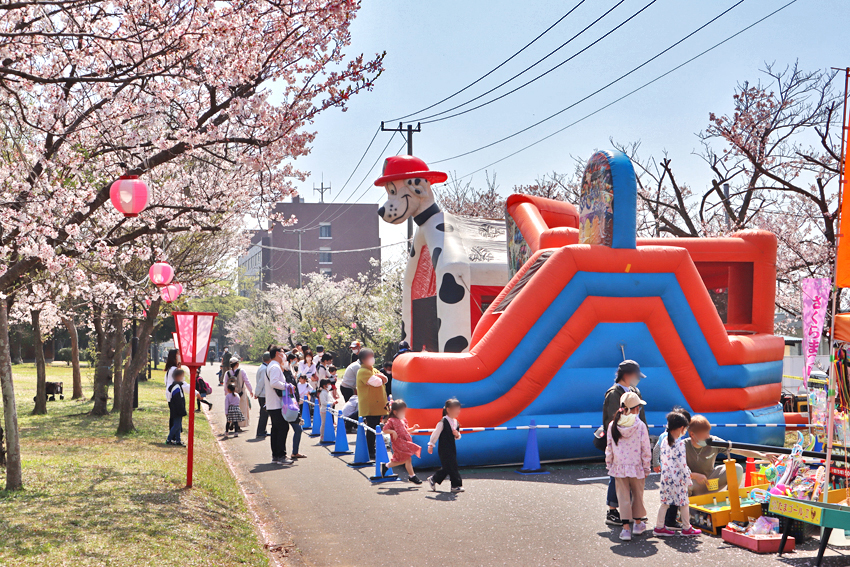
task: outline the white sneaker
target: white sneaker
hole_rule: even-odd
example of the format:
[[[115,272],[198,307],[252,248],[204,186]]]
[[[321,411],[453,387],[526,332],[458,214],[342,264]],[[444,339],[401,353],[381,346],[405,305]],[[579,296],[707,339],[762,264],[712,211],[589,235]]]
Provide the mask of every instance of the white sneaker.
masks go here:
[[[642,521],[636,521],[634,524],[633,532],[632,532],[634,536],[638,536],[645,532],[647,529],[646,523]]]
[[[619,536],[619,539],[625,541],[630,541],[632,538],[632,534],[629,526],[628,525],[624,525]]]
[[[463,487],[452,487],[451,490],[452,493],[456,493],[463,492],[465,491]]]
[[[436,486],[432,476],[427,478],[427,480],[430,486],[431,491],[435,491],[436,493]]]

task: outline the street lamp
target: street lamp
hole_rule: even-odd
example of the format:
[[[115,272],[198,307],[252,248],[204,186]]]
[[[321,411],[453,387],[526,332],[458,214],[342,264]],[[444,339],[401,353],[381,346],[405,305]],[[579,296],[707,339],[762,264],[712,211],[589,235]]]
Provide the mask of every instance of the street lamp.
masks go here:
[[[148,200],[148,189],[145,183],[135,175],[122,176],[111,185],[110,190],[110,198],[114,207],[126,217],[130,218],[135,217],[146,207]]]
[[[188,432],[187,475],[187,488],[192,488],[193,464],[194,424],[194,411],[190,411],[194,405],[196,392],[195,384],[199,370],[206,362],[214,321],[218,313],[190,312],[174,312],[176,335],[182,363],[190,368],[190,393],[189,400],[190,406]]]

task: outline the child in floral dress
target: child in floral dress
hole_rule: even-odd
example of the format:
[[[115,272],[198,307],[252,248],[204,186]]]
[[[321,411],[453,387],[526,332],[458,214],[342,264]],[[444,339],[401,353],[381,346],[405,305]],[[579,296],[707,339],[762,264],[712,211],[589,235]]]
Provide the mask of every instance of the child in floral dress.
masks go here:
[[[419,424],[409,427],[405,416],[407,405],[403,400],[399,399],[392,402],[390,414],[382,431],[389,434],[392,440],[393,461],[383,465],[383,474],[385,475],[387,470],[393,467],[403,465],[408,473],[410,481],[417,485],[423,483],[415,474],[412,464],[413,455],[419,457],[422,449],[412,441],[411,432],[419,428]]]
[[[609,476],[614,477],[619,506],[619,511],[622,522],[621,540],[628,541],[632,539],[632,534],[639,535],[646,531],[646,511],[643,500],[645,478],[650,473],[651,459],[651,449],[647,427],[638,417],[642,406],[646,404],[635,392],[628,391],[620,397],[620,407],[609,425],[605,458]],[[634,519],[634,528],[633,532],[630,523]]]
[[[669,506],[677,506],[680,512],[683,528],[680,535],[687,536],[697,536],[701,534],[700,530],[693,528],[689,521],[689,509],[688,488],[692,484],[691,473],[686,461],[685,441],[681,439],[688,427],[688,419],[680,413],[675,411],[667,414],[667,433],[665,441],[661,445],[661,472],[660,493],[661,505],[657,518],[656,526],[653,531],[654,535],[664,537],[675,536],[676,532],[665,526],[665,519]]]

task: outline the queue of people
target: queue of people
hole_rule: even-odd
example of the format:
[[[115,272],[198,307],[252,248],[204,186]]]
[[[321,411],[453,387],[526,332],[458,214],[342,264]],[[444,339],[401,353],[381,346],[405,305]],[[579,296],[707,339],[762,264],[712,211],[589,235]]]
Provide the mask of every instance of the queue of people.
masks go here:
[[[392,467],[404,467],[412,484],[422,484],[412,466],[412,456],[420,456],[421,449],[413,440],[411,434],[420,424],[410,426],[405,418],[407,406],[403,400],[392,400],[392,365],[397,357],[411,351],[407,342],[401,341],[396,356],[377,365],[374,351],[355,340],[350,344],[351,362],[347,366],[339,383],[333,355],[319,345],[314,353],[309,346],[298,343],[290,351],[274,344],[263,354],[253,387],[242,367],[240,357],[224,348],[218,383],[225,388],[225,438],[236,437],[249,426],[253,397],[258,406],[257,439],[270,437],[271,463],[289,465],[307,456],[300,452],[303,421],[301,413],[304,400],[319,404],[322,429],[329,409],[344,404],[343,415],[353,420],[361,417],[367,426],[366,443],[370,460],[375,460],[377,437],[373,431],[380,424],[391,440],[392,460],[382,466],[384,474]],[[459,400],[451,399],[446,402],[441,420],[437,423],[428,443],[428,452],[438,449],[441,467],[427,482],[432,491],[446,478],[450,479],[452,492],[464,492],[457,461],[456,442],[461,438],[458,418],[461,408]],[[182,417],[186,415],[186,397],[189,393],[180,364],[179,352],[175,349],[169,352],[166,368],[166,393],[170,416],[167,443],[181,446]],[[213,405],[204,399],[212,390],[199,375],[196,396],[199,412],[201,403]],[[356,423],[346,423],[347,432],[356,433]],[[286,450],[291,429],[291,452]]]
[[[605,452],[605,460],[609,475],[606,522],[609,526],[621,528],[620,539],[626,541],[647,531],[647,512],[643,500],[645,479],[653,470],[661,473],[660,490],[661,504],[652,533],[659,537],[700,535],[701,531],[692,527],[689,521],[689,496],[723,490],[727,485],[724,465],[715,465],[718,454],[727,450],[707,444],[709,440],[723,442],[721,438],[711,435],[711,424],[703,415],[692,416],[682,407],[673,408],[666,416],[667,422],[665,430],[652,449],[644,409],[647,404],[637,387],[640,380],[646,377],[640,370],[639,364],[632,360],[625,360],[619,365],[613,386],[606,391],[603,404],[603,427],[596,433],[595,446]],[[761,453],[735,449],[734,454],[761,459],[769,458]],[[743,484],[743,467],[736,463],[737,479]],[[718,479],[717,487],[710,490],[708,480]]]

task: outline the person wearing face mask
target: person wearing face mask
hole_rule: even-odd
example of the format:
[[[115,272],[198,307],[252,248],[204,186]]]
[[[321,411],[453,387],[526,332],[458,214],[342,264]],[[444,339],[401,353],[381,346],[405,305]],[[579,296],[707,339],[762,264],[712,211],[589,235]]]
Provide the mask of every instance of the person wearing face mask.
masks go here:
[[[607,445],[607,434],[609,425],[620,407],[620,399],[625,393],[633,392],[642,400],[641,392],[637,387],[638,382],[646,376],[640,371],[640,365],[633,360],[626,360],[619,364],[614,384],[606,391],[603,404],[602,431],[606,433],[595,440],[597,448],[604,451]],[[615,480],[611,476],[609,483],[606,499],[608,507],[606,518],[606,525],[617,527],[623,525],[618,511],[619,504],[617,494]],[[645,410],[640,405],[639,419],[646,425]]]
[[[388,413],[387,406],[387,395],[385,387],[388,380],[386,376],[375,367],[375,355],[371,349],[363,348],[359,353],[360,368],[357,373],[356,381],[359,415],[363,417],[366,425],[374,429]],[[375,434],[367,430],[367,444],[370,460],[375,460]]]
[[[707,480],[712,479],[719,479],[717,491],[726,489],[727,483],[725,465],[714,465],[719,453],[726,453],[729,449],[707,445],[708,440],[725,443],[726,441],[716,436],[711,435],[711,425],[707,418],[701,415],[696,415],[691,419],[688,431],[690,438],[685,443],[687,465],[690,469],[693,483],[690,489],[691,495],[702,495],[714,491],[708,491]],[[752,457],[756,459],[768,459],[766,455],[762,453],[735,449],[734,453],[747,457]],[[737,462],[735,466],[739,485],[743,485],[744,480],[743,467]]]

